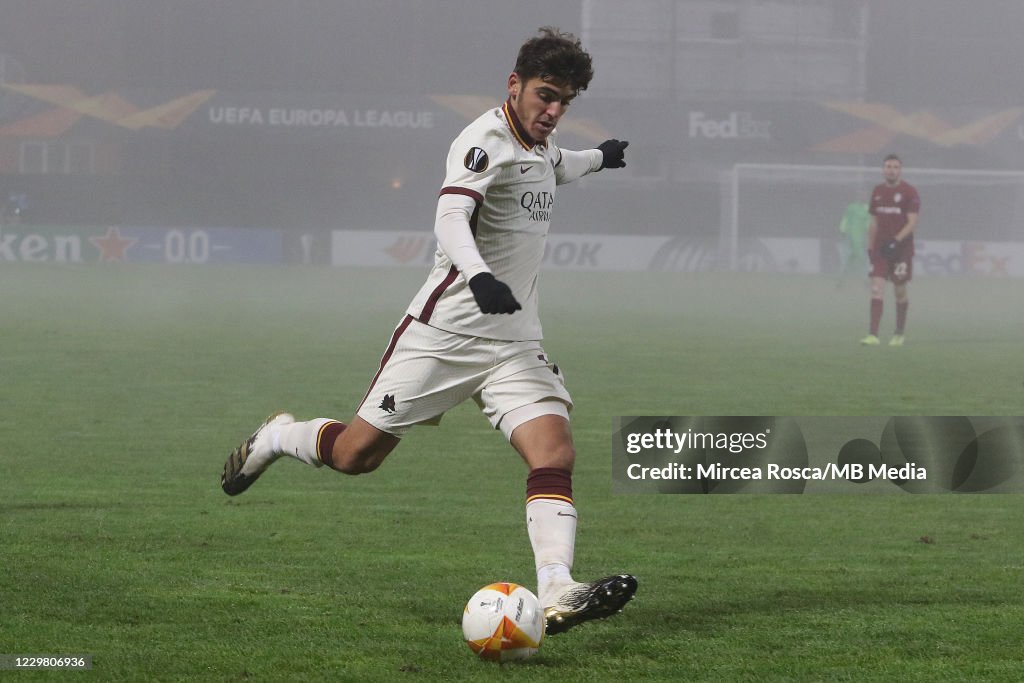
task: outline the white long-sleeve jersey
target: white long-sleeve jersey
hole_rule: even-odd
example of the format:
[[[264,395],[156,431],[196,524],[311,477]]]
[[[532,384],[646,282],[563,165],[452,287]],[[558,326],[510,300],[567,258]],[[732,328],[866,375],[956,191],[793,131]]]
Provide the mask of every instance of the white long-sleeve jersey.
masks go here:
[[[488,111],[466,127],[451,145],[434,228],[439,240],[434,266],[406,312],[421,322],[441,329],[470,336],[509,341],[540,340],[543,335],[539,318],[538,279],[555,202],[555,188],[601,168],[602,153],[596,149],[580,151],[562,150],[555,143],[555,131],[544,144],[535,142],[524,130],[509,101],[501,107]],[[467,283],[472,276],[488,270],[509,286],[523,309],[512,314],[482,314]]]

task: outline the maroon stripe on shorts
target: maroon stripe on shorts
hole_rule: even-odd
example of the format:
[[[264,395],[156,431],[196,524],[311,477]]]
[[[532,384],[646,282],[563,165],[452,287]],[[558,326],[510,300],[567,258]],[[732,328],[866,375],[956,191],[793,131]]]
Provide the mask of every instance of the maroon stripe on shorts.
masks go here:
[[[406,315],[396,329],[385,352],[382,357],[379,368],[372,380],[366,393],[360,403],[356,411],[360,410],[368,395],[370,394],[385,366],[393,354],[399,339],[414,319],[411,315]]]

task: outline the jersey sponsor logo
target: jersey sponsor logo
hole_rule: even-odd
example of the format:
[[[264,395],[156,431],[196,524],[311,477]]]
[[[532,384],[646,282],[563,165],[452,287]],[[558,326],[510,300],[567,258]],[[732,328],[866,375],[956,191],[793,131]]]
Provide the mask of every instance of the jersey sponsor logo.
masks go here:
[[[535,192],[531,191],[522,193],[520,202],[521,206],[529,212],[531,221],[550,221],[554,200],[554,193],[546,191]]]
[[[464,165],[468,170],[479,173],[487,169],[489,162],[488,154],[482,149],[478,147],[472,147],[467,153],[464,159]]]
[[[902,213],[901,207],[897,206],[877,206],[876,209],[876,213],[898,215]]]

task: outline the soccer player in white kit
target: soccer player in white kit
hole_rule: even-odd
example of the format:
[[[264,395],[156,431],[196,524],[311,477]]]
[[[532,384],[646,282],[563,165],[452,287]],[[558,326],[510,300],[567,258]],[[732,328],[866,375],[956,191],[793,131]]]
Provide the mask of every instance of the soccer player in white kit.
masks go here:
[[[627,142],[609,139],[594,149],[574,152],[557,147],[555,127],[573,99],[588,86],[593,74],[591,59],[574,36],[545,27],[521,47],[515,68],[507,80],[508,100],[469,124],[450,146],[445,180],[438,199],[434,228],[438,243],[434,266],[397,327],[354,419],[348,424],[324,417],[298,423],[290,413],[275,413],[228,457],[221,484],[228,495],[243,493],[274,460],[285,455],[352,475],[374,471],[414,424],[437,424],[446,411],[471,397],[529,466],[526,489],[527,530],[534,553],[540,602],[545,609],[547,634],[558,634],[584,621],[616,614],[634,595],[638,581],[626,573],[583,584],[571,578],[577,517],[571,492],[575,453],[569,419],[572,402],[559,369],[544,353],[538,310],[538,278],[556,195],[556,187],[603,168],[623,168]]]

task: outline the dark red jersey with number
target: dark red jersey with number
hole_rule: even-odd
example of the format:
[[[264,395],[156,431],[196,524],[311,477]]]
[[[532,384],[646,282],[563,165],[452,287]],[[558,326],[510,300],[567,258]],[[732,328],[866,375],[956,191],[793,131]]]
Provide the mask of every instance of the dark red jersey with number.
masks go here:
[[[891,186],[887,183],[879,184],[873,189],[869,212],[875,216],[878,228],[875,240],[875,245],[881,245],[893,239],[896,234],[908,223],[908,214],[920,212],[920,200],[917,190],[910,184],[901,180],[897,185]],[[912,250],[913,238],[913,233],[905,241],[908,247]]]

